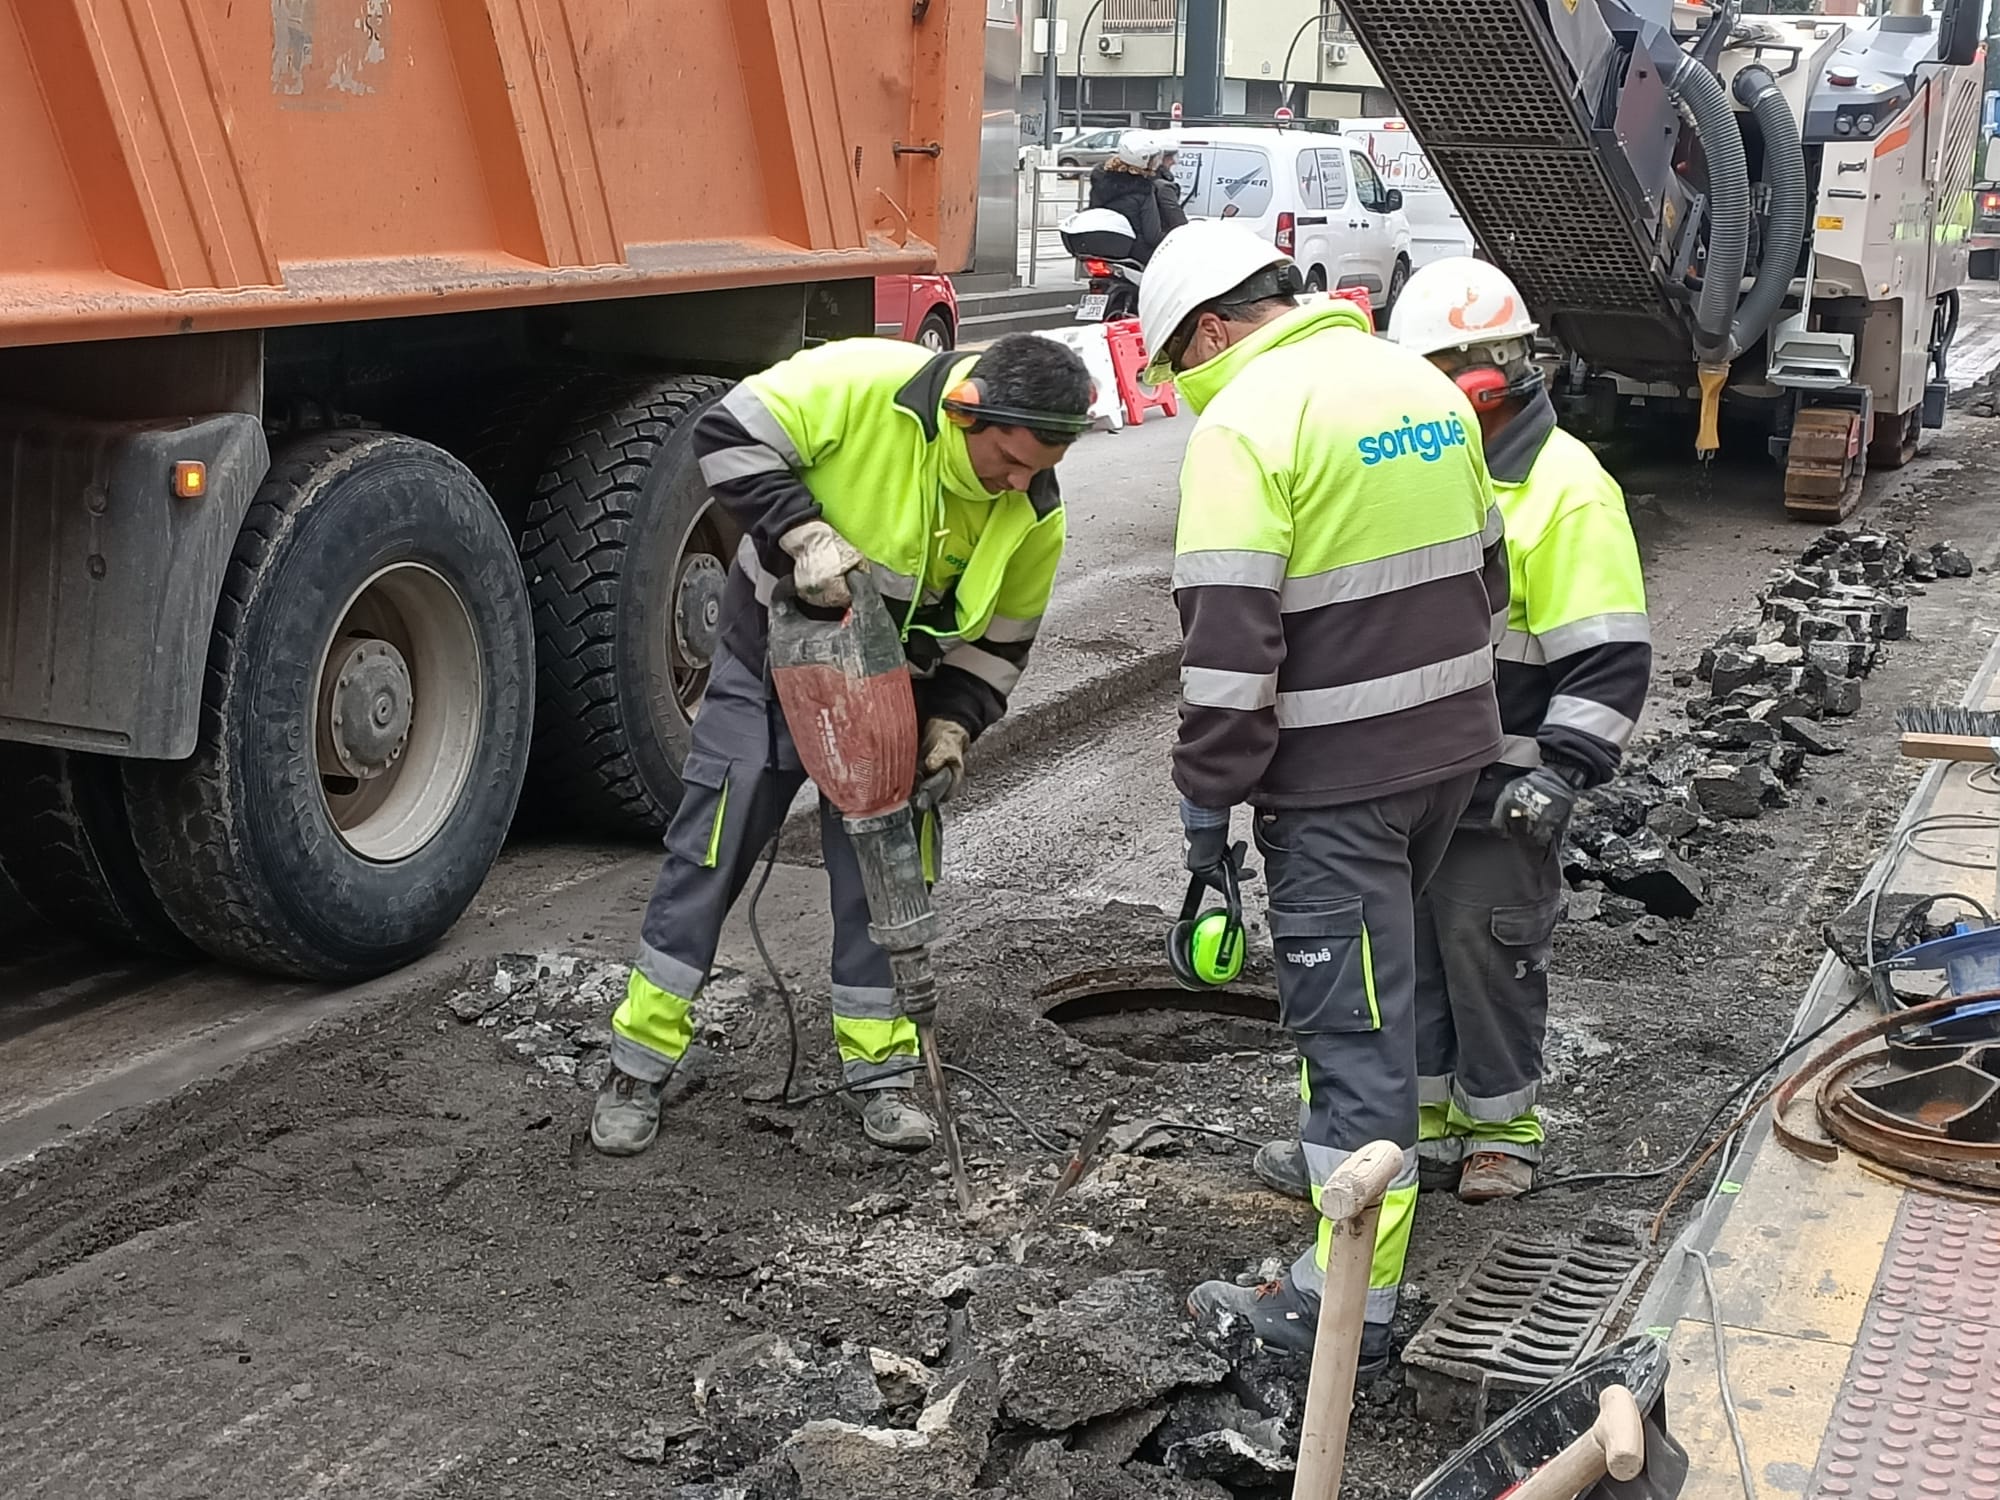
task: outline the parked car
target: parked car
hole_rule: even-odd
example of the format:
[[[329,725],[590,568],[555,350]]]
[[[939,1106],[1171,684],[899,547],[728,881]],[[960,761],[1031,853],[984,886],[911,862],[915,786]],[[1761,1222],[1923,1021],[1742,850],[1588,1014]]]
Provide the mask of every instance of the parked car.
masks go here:
[[[1297,128],[1232,126],[1190,128],[1180,135],[1174,172],[1188,217],[1226,218],[1242,222],[1295,258],[1313,291],[1357,286],[1367,291],[1379,322],[1386,318],[1415,264],[1411,228],[1405,216],[1403,193],[1386,185],[1367,154],[1338,135]]]
[[[1079,134],[1059,143],[1057,150],[1057,164],[1067,175],[1080,176],[1110,158],[1115,152],[1119,140],[1131,127],[1122,126]]]
[[[937,274],[878,276],[875,283],[875,323],[878,336],[902,339],[918,343],[937,353],[954,348],[959,321],[959,309],[954,287],[948,276]]]
[[[1434,260],[1475,254],[1475,242],[1472,234],[1405,121],[1392,117],[1378,119],[1342,121],[1342,134],[1348,145],[1366,154],[1387,187],[1404,194],[1403,213],[1411,231],[1411,266],[1418,269]]]

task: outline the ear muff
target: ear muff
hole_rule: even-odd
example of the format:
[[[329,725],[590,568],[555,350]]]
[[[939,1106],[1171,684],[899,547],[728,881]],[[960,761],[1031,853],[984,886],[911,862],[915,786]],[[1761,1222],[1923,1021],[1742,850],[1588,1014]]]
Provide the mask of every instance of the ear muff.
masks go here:
[[[1224,863],[1224,906],[1203,911],[1200,907],[1210,883],[1201,875],[1192,876],[1180,915],[1167,940],[1167,957],[1170,970],[1181,987],[1198,991],[1225,986],[1240,976],[1244,964],[1246,941],[1234,858]]]
[[[1476,410],[1489,410],[1502,404],[1508,399],[1510,383],[1504,371],[1492,366],[1481,366],[1459,372],[1454,378],[1455,384],[1469,398]]]
[[[1524,399],[1533,395],[1542,386],[1542,378],[1539,372],[1531,368],[1510,378],[1504,370],[1493,365],[1483,365],[1461,371],[1452,378],[1478,411],[1492,410],[1510,399]]]
[[[987,424],[1027,428],[1035,432],[1073,438],[1087,432],[1093,423],[1089,412],[1077,413],[1047,411],[989,403],[983,381],[969,377],[950,388],[943,399],[944,414],[954,425],[970,430]],[[1096,394],[1093,386],[1090,404],[1095,405]]]

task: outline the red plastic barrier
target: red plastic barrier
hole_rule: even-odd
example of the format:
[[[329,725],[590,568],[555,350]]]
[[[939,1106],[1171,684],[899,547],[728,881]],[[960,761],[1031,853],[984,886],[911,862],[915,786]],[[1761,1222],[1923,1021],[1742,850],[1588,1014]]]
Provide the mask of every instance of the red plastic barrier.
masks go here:
[[[1107,322],[1104,327],[1126,420],[1131,425],[1141,425],[1146,410],[1159,410],[1171,416],[1178,413],[1177,399],[1171,381],[1152,388],[1141,384],[1138,378],[1148,359],[1139,321],[1134,317]]]

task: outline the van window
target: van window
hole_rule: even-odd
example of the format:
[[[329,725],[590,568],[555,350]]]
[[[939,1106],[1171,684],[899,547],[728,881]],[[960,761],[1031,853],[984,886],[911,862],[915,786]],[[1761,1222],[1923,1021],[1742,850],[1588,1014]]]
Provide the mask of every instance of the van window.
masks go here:
[[[1345,206],[1347,197],[1347,186],[1345,165],[1342,152],[1338,149],[1320,148],[1314,154],[1318,157],[1323,184],[1324,206],[1329,209],[1339,209]]]
[[[1296,155],[1294,167],[1297,179],[1298,208],[1317,211],[1325,206],[1322,191],[1322,171],[1315,150],[1300,150]]]
[[[1350,152],[1356,195],[1363,207],[1373,211],[1386,212],[1386,191],[1372,164],[1366,156],[1358,152]]]
[[[1214,144],[1182,145],[1174,169],[1174,177],[1183,195],[1185,212],[1191,217],[1237,217],[1259,219],[1269,210],[1273,192],[1269,157],[1262,148]]]

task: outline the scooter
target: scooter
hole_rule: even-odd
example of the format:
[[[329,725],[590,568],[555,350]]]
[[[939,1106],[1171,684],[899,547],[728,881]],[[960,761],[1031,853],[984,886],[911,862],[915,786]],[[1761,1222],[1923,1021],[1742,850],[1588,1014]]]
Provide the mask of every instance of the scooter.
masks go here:
[[[1075,312],[1075,321],[1106,322],[1136,316],[1143,266],[1132,254],[1136,238],[1129,220],[1112,209],[1089,209],[1067,217],[1057,228],[1064,247],[1081,262],[1087,284]]]

